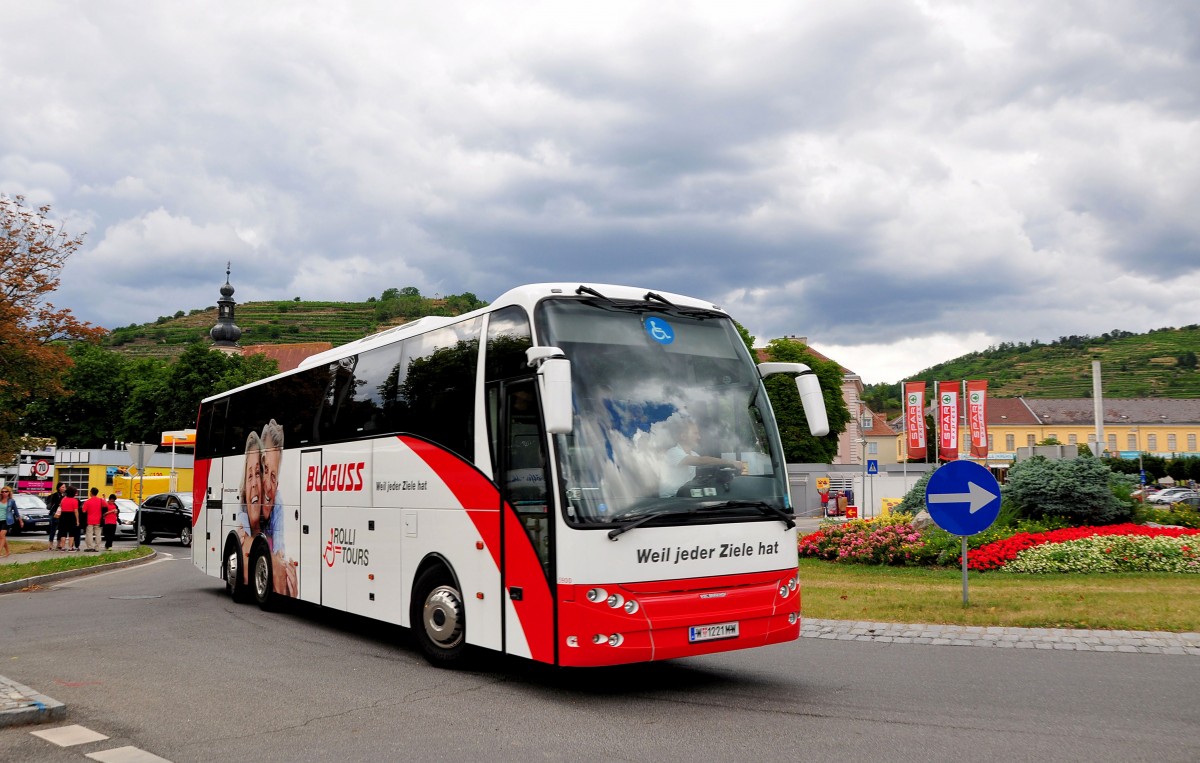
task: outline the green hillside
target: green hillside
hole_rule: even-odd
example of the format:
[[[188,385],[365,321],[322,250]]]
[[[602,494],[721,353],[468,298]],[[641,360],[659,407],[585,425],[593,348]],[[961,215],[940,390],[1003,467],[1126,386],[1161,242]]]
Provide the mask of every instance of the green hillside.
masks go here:
[[[989,382],[989,394],[998,397],[1061,398],[1086,398],[1092,395],[1092,360],[1100,360],[1104,394],[1107,398],[1200,398],[1200,372],[1197,368],[1197,354],[1200,350],[1200,324],[1180,328],[1162,328],[1144,334],[1116,331],[1099,336],[1065,336],[1051,342],[1006,343],[944,362],[921,372],[912,378],[928,382],[983,378]],[[890,414],[899,412],[899,383],[868,386],[866,396],[872,407]]]
[[[410,287],[402,290],[388,289],[381,297],[362,302],[270,301],[238,304],[235,309],[235,322],[242,331],[240,345],[328,342],[338,346],[395,325],[427,315],[458,315],[486,305],[470,293],[431,298],[422,296]],[[123,353],[136,356],[171,357],[179,355],[191,343],[208,340],[210,330],[217,322],[217,307],[210,307],[160,317],[153,323],[131,325],[116,329],[106,338],[105,345]]]

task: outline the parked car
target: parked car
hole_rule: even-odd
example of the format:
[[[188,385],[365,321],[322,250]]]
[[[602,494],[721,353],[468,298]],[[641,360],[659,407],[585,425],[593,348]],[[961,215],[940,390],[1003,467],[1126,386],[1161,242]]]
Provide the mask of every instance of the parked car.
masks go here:
[[[24,528],[13,527],[12,534],[35,532],[48,532],[50,521],[50,516],[45,501],[41,498],[35,495],[27,493],[21,493],[13,496],[18,508],[18,512],[24,521]]]
[[[1171,504],[1180,501],[1189,496],[1197,495],[1196,491],[1186,488],[1170,488],[1154,494],[1147,497],[1146,502],[1156,504]]]
[[[132,535],[136,534],[136,516],[138,508],[138,504],[134,501],[130,499],[118,498],[116,501],[118,508],[118,518],[117,531],[119,534]]]
[[[149,544],[156,536],[165,536],[178,537],[184,546],[190,546],[192,541],[192,508],[193,502],[191,494],[174,492],[151,495],[144,500],[139,508],[140,522],[137,539],[140,544]]]

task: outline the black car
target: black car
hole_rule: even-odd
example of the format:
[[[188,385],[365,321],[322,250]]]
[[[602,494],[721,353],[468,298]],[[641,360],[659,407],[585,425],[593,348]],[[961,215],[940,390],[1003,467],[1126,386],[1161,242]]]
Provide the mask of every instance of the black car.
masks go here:
[[[149,544],[155,536],[165,536],[178,537],[184,546],[190,546],[192,541],[192,512],[193,500],[191,494],[175,492],[152,495],[146,498],[139,507],[138,516],[138,543]]]
[[[32,494],[25,493],[12,496],[18,506],[18,512],[24,523],[24,527],[14,526],[12,530],[12,534],[36,532],[49,532],[50,517],[44,500]]]

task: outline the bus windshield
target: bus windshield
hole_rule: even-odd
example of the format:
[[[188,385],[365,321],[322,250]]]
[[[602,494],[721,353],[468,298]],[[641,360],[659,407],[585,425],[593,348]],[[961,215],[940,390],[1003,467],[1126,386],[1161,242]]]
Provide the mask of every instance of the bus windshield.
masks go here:
[[[663,301],[610,300],[597,295],[593,297],[543,300],[536,315],[543,343],[561,348],[571,361],[575,419],[571,434],[557,436],[558,463],[567,521],[580,526],[608,526],[750,520],[790,520],[785,465],[777,446],[776,425],[755,367],[732,321],[721,312],[673,306]]]

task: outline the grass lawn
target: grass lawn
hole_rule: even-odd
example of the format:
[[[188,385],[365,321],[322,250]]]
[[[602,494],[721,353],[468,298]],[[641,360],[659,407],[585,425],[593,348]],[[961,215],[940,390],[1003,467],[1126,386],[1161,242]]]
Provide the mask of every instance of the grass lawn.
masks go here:
[[[841,564],[811,559],[799,560],[803,616],[822,619],[988,626],[1046,627],[1185,632],[1200,632],[1200,575],[1153,573],[1077,575],[1025,575],[994,572],[968,574],[969,607],[963,608],[961,569],[941,570]]]
[[[141,546],[136,549],[120,551],[112,551],[95,554],[65,554],[60,557],[41,561],[0,563],[0,584],[32,577],[70,570],[80,569],[115,562],[143,557],[154,553],[152,548]],[[46,550],[47,542],[10,541],[10,546],[13,556],[33,551]]]

